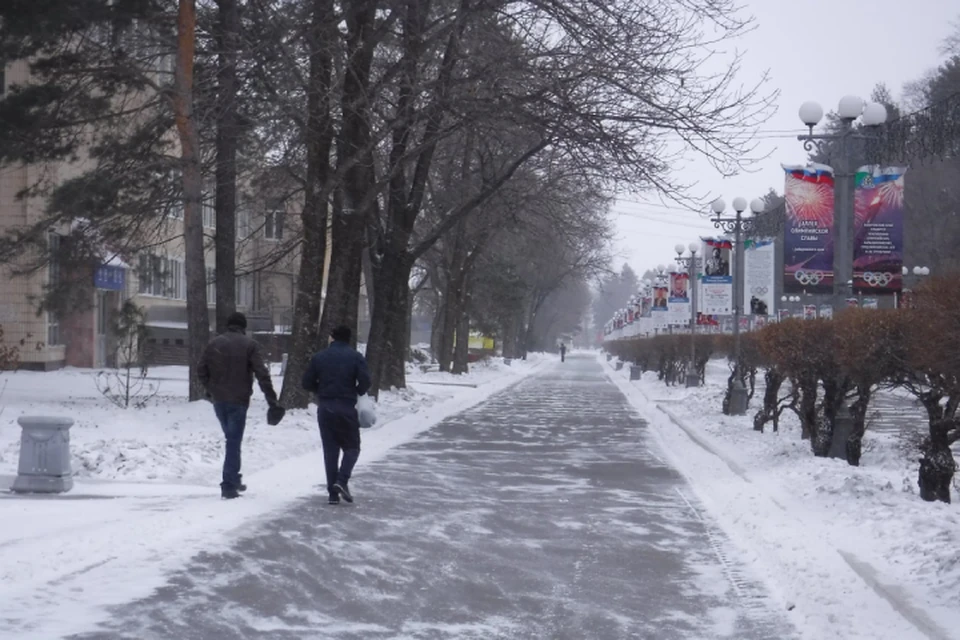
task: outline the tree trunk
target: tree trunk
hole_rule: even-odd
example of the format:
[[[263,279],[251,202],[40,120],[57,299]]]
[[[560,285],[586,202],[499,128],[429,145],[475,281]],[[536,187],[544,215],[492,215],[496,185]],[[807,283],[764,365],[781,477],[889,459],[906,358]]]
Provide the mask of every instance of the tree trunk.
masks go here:
[[[226,331],[227,317],[236,310],[236,233],[238,125],[237,120],[237,61],[239,53],[240,21],[238,0],[217,0],[219,18],[217,34],[218,62],[217,76],[218,90],[215,175],[216,179],[215,207],[216,227],[215,237],[216,309],[216,325],[218,334]]]
[[[825,457],[829,455],[835,430],[834,426],[837,414],[845,399],[845,386],[835,377],[826,376],[822,380],[823,392],[823,399],[821,405],[821,415],[816,423],[816,430],[811,440],[811,445],[814,455],[818,457]]]
[[[957,468],[950,446],[949,433],[954,421],[941,403],[944,395],[936,391],[931,391],[918,396],[927,411],[929,435],[924,440],[921,446],[922,454],[918,474],[918,482],[921,498],[926,501],[934,501],[951,502],[950,488],[953,476]]]
[[[321,338],[329,334],[333,328],[343,325],[350,327],[353,335],[355,344],[358,322],[362,268],[363,234],[365,229],[355,213],[344,213],[341,203],[335,201],[333,219],[331,255],[325,301],[323,308],[320,326],[320,334]]]
[[[762,432],[767,422],[774,421],[776,431],[776,423],[779,413],[779,393],[785,377],[774,367],[770,366],[764,373],[765,384],[765,388],[762,408],[757,413],[754,418],[754,430]]]
[[[430,340],[431,356],[431,361],[439,364],[440,344],[442,337],[442,325],[445,314],[445,305],[443,301],[445,298],[440,291],[436,291],[434,315],[431,326],[431,336]],[[435,284],[438,279],[434,278]]]
[[[329,161],[333,132],[330,113],[330,92],[332,61],[329,48],[336,40],[333,0],[314,0],[310,32],[308,38],[311,52],[307,101],[307,164],[305,198],[301,216],[302,230],[301,256],[297,283],[290,350],[281,393],[281,403],[289,408],[306,408],[310,399],[308,393],[301,388],[302,375],[311,356],[320,347],[319,328],[326,240]]]
[[[404,314],[408,312],[409,275],[412,266],[407,256],[403,253],[386,248],[374,273],[374,289],[375,301],[366,356],[372,379],[371,395],[376,395],[380,389],[395,386],[399,388],[405,386],[405,379],[403,363],[403,351],[405,343],[398,340],[407,324]]]
[[[332,245],[326,299],[321,320],[321,335],[325,335],[336,326],[343,325],[350,327],[357,342],[361,282],[364,270],[364,246],[367,226],[376,214],[377,200],[371,195],[376,179],[373,168],[374,161],[370,144],[372,136],[367,97],[373,52],[370,42],[376,10],[376,2],[346,4],[344,16],[347,25],[346,58],[341,104],[343,121],[337,147],[338,162],[347,164],[341,196],[335,203],[332,231]]]
[[[209,315],[207,305],[202,214],[202,184],[199,133],[193,109],[193,84],[196,16],[194,0],[179,0],[177,28],[178,34],[173,99],[175,121],[181,148],[181,162],[184,209],[184,234],[189,354],[189,400],[200,400],[204,393],[197,374],[197,366],[210,337]]]
[[[503,323],[501,328],[502,342],[501,348],[503,357],[512,359],[520,357],[518,345],[519,335],[519,324],[514,316],[510,315]]]
[[[799,415],[801,426],[801,435],[802,439],[812,439],[816,436],[817,428],[817,414],[816,407],[818,388],[816,379],[802,378],[798,380],[800,394],[800,400]]]
[[[446,279],[443,297],[445,301],[441,321],[439,339],[438,360],[440,371],[450,371],[454,356],[455,342],[460,303],[458,290],[459,286],[454,274],[450,273]]]
[[[952,479],[957,469],[957,465],[953,455],[948,437],[953,421],[949,419],[943,419],[932,422],[929,426],[930,435],[925,441],[922,448],[923,456],[920,460],[918,475],[918,482],[921,498],[926,501],[939,501],[947,503],[951,503],[951,487]]]
[[[456,342],[452,372],[458,375],[468,373],[469,367],[469,314],[464,300],[459,306],[458,312],[456,336]]]
[[[858,466],[862,455],[862,441],[865,433],[867,412],[872,395],[871,385],[857,385],[857,398],[851,405],[850,409],[853,420],[853,430],[846,443],[846,460],[852,466]]]

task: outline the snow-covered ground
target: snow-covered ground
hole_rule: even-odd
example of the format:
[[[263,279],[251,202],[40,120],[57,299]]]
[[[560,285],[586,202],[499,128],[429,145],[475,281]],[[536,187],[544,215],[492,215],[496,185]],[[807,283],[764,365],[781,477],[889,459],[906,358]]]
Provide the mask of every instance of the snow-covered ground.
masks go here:
[[[806,637],[855,639],[960,638],[960,506],[923,502],[917,497],[916,453],[909,446],[916,429],[907,423],[902,429],[868,428],[861,467],[852,467],[842,460],[814,458],[808,442],[801,440],[796,416],[784,414],[779,433],[752,431],[752,418],[760,399],[755,398],[746,417],[722,416],[720,409],[728,369],[724,361],[712,361],[704,388],[665,387],[650,371],[639,381],[629,382],[629,366],[618,372],[605,363],[610,375],[648,422],[673,463],[685,474],[704,503],[792,611],[791,615]],[[887,410],[920,417],[921,411],[911,409],[909,399],[886,398]]]
[[[319,437],[313,410],[289,411],[280,426],[266,425],[266,405],[257,389],[249,414],[243,450],[243,477],[251,489],[240,501],[219,500],[222,435],[209,403],[186,403],[186,368],[158,366],[148,374],[159,386],[159,393],[144,409],[117,409],[97,391],[92,372],[74,369],[48,373],[21,372],[0,374],[0,570],[0,637],[51,639],[95,621],[105,606],[145,596],[162,583],[164,575],[204,549],[218,549],[250,524],[306,495],[325,496]],[[544,362],[536,354],[507,366],[500,359],[474,365],[468,375],[456,376],[411,368],[407,389],[380,393],[377,427],[364,431],[362,452],[353,483],[355,493],[362,496],[364,466],[448,416],[476,404],[537,369]],[[16,419],[24,414],[70,416],[76,421],[70,433],[75,486],[69,494],[53,497],[19,497],[6,492],[17,470],[20,430]]]

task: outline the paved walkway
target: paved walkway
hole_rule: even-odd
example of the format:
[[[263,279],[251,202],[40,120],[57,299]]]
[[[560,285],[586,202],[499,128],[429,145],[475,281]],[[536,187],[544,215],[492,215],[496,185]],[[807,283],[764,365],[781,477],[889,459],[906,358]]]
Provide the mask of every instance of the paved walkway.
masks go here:
[[[440,425],[375,464],[361,465],[353,483],[356,505],[327,506],[324,494],[302,502],[228,549],[200,555],[150,598],[115,609],[104,630],[72,637],[76,640],[150,639],[206,640],[251,639],[508,638],[512,639],[727,638],[792,638],[794,633],[761,588],[727,558],[728,543],[703,513],[680,476],[658,458],[643,424],[594,359],[572,357]]]

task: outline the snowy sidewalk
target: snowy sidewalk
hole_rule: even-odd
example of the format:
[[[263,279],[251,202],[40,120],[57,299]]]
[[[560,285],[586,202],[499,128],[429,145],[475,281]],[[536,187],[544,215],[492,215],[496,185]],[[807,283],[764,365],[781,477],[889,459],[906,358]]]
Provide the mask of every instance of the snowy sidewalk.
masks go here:
[[[709,365],[706,388],[666,387],[650,372],[637,382],[628,381],[628,367],[619,372],[604,362],[605,369],[644,417],[650,421],[653,433],[725,531],[749,554],[751,564],[794,608],[791,614],[806,639],[897,640],[960,638],[960,615],[955,605],[960,578],[960,513],[955,505],[922,503],[912,490],[917,476],[907,466],[916,460],[886,421],[872,418],[882,429],[867,431],[862,467],[854,468],[839,460],[814,458],[792,415],[785,414],[780,433],[754,433],[750,417],[724,417],[719,412],[727,370],[724,362],[714,361]]]
[[[315,494],[322,475],[319,437],[312,411],[291,412],[277,428],[262,423],[266,407],[259,398],[252,407],[244,447],[245,480],[250,484],[249,497],[227,503],[219,500],[219,469],[222,459],[222,435],[207,403],[186,404],[175,383],[180,377],[185,395],[185,369],[171,368],[163,373],[174,381],[165,388],[171,395],[142,410],[119,410],[97,395],[90,374],[74,370],[44,374],[1,374],[6,383],[0,429],[0,637],[50,639],[75,630],[92,620],[101,607],[145,596],[164,582],[165,576],[205,549],[221,549],[253,524],[285,508],[302,496]],[[455,378],[447,374],[412,374],[409,390],[381,393],[380,425],[365,433],[363,459],[369,463],[444,419],[519,381],[543,364],[536,358],[507,367],[497,362],[475,367],[470,375]],[[75,476],[75,489],[62,496],[16,496],[3,492],[15,475],[19,432],[15,418],[24,412],[76,416],[78,421],[72,432]],[[445,386],[448,382],[469,383],[477,387]]]
[[[69,636],[75,640],[158,639],[231,639],[522,638],[553,639],[684,638],[787,639],[796,637],[782,606],[740,565],[737,554],[698,504],[679,475],[661,460],[645,426],[592,357],[571,357],[455,416],[377,460],[364,453],[353,484],[356,505],[329,506],[318,493],[224,540],[218,538],[157,590],[135,602],[110,608],[110,617],[100,629]],[[59,623],[17,637],[48,637],[90,628],[91,617],[71,615],[86,594],[67,590],[56,616]],[[138,577],[114,575],[111,582],[87,580],[73,586],[97,591],[128,588]],[[216,505],[220,518],[236,505]]]

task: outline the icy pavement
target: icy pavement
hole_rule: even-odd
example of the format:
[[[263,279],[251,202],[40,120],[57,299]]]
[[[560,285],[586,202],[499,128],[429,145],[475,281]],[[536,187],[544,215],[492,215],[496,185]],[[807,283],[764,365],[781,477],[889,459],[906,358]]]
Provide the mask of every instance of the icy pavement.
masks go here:
[[[149,597],[111,609],[110,620],[98,631],[71,636],[72,640],[171,638],[187,639],[564,638],[795,638],[781,608],[740,564],[738,554],[704,513],[679,475],[661,460],[646,428],[593,358],[574,357],[454,417],[367,465],[362,458],[352,487],[357,505],[327,506],[324,494],[300,501],[226,547],[199,554]]]

